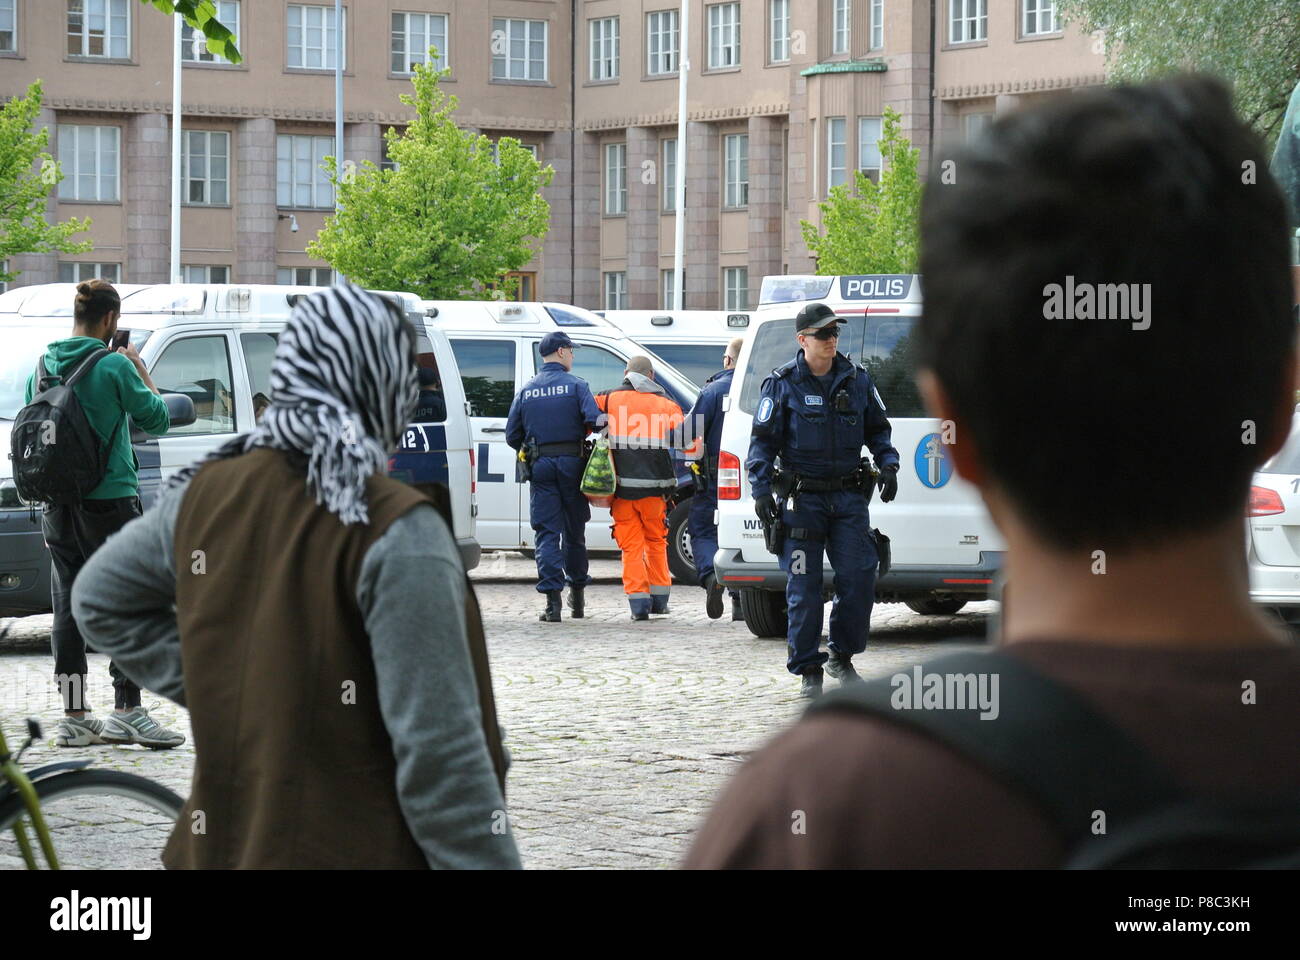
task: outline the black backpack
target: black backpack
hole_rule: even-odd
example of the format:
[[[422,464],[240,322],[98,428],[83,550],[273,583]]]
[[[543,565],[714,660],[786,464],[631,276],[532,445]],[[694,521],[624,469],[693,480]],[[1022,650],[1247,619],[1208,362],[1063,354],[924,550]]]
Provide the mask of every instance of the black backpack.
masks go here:
[[[107,444],[103,444],[88,418],[73,388],[110,350],[103,348],[94,351],[67,377],[49,376],[43,357],[38,361],[32,401],[18,412],[11,434],[12,475],[20,498],[28,503],[77,504],[102,482],[107,471],[108,458],[121,425],[120,420]]]
[[[1066,843],[1066,869],[1127,868],[1292,868],[1300,866],[1300,797],[1283,798],[1249,807],[1229,807],[1190,794],[1159,762],[1073,691],[1006,653],[970,653],[949,654],[923,664],[923,673],[945,675],[994,674],[998,675],[998,717],[982,720],[978,705],[967,709],[900,709],[890,703],[897,689],[886,676],[827,693],[808,709],[816,714],[831,711],[865,713],[900,724],[941,741],[1041,807]]]

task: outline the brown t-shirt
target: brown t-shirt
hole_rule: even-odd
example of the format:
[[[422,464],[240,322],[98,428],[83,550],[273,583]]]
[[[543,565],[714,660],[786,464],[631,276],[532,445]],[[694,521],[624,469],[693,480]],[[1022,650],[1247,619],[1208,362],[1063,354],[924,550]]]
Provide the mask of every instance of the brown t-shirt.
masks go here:
[[[776,738],[749,761],[724,790],[684,862],[687,868],[1011,867],[1059,867],[1065,851],[1051,823],[1028,798],[1008,788],[942,743],[885,718],[830,713],[809,717]],[[1098,643],[1041,641],[1012,644],[1003,649],[1079,692],[1102,714],[1127,731],[1191,790],[1227,801],[1285,794],[1300,796],[1300,650],[1296,646],[1196,652],[1107,646]],[[1254,704],[1243,703],[1245,681],[1254,681]]]

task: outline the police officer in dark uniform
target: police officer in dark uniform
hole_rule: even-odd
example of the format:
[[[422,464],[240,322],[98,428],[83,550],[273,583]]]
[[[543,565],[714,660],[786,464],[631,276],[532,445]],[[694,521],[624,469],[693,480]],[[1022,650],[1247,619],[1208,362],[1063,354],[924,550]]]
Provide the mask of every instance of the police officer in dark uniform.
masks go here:
[[[826,304],[812,302],[798,313],[795,330],[802,350],[765,380],[754,419],[747,467],[759,517],[767,528],[781,520],[786,534],[780,555],[781,569],[787,574],[788,670],[802,676],[801,695],[816,698],[822,691],[823,667],[843,684],[859,679],[851,660],[866,647],[878,559],[866,507],[873,476],[860,451],[865,443],[878,468],[882,503],[896,496],[899,455],[891,443],[891,429],[884,406],[868,372],[837,351],[839,319]],[[830,617],[829,658],[819,650],[823,612],[823,553],[834,568],[835,596]]]
[[[566,333],[553,331],[542,339],[539,351],[544,362],[537,374],[522,388],[511,403],[505,439],[510,447],[520,452],[530,484],[530,521],[535,534],[535,552],[539,578],[537,589],[548,601],[539,619],[544,622],[560,622],[562,590],[566,580],[570,588],[569,604],[574,618],[584,617],[584,587],[590,581],[584,527],[590,516],[590,505],[580,489],[583,466],[583,442],[603,418],[586,381],[572,374],[575,346]]]
[[[723,421],[723,401],[730,391],[736,362],[744,339],[735,337],[728,345],[723,355],[723,369],[707,380],[687,417],[688,428],[703,445],[701,449],[691,448],[689,492],[691,501],[687,527],[691,540],[691,547],[701,586],[706,590],[706,613],[710,619],[719,619],[723,614],[722,588],[714,576],[713,560],[718,548],[715,518],[717,507],[717,473]],[[738,619],[736,607],[737,596],[733,591],[733,620]],[[689,491],[684,488],[679,488],[684,495]]]

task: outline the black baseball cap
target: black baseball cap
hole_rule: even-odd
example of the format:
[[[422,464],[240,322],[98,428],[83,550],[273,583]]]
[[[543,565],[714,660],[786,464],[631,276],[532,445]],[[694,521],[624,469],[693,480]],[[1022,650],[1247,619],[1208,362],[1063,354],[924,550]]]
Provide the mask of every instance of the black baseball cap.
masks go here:
[[[834,312],[831,308],[824,303],[817,302],[809,304],[802,308],[797,315],[795,328],[797,332],[803,332],[809,330],[817,330],[843,322]]]
[[[539,352],[542,357],[548,356],[565,347],[576,348],[576,346],[565,332],[551,332],[544,336],[539,346]]]

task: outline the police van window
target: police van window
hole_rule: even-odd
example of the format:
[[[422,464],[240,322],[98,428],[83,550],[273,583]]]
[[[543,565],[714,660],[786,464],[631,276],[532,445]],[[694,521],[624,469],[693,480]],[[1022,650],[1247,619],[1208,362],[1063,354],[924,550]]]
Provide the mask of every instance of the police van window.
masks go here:
[[[591,391],[595,393],[617,387],[623,381],[626,368],[625,360],[599,347],[583,344],[574,352],[575,358],[571,373],[587,381]],[[533,348],[535,367],[540,368],[539,342],[534,342]]]
[[[271,392],[270,374],[278,339],[278,334],[268,332],[242,333],[240,338],[249,380],[255,422],[260,423],[263,414],[270,403]]]
[[[915,380],[915,356],[912,333],[919,318],[874,316],[866,318],[864,343],[859,356],[870,373],[890,417],[926,417],[926,413]]]
[[[470,404],[471,416],[482,417],[507,418],[515,390],[515,345],[513,340],[486,340],[452,339],[451,344],[459,368],[466,397]]]
[[[727,346],[723,344],[657,344],[647,348],[697,385],[702,387],[709,378],[723,369],[722,357]]]
[[[416,410],[412,419],[412,423],[443,423],[447,418],[447,405],[441,377],[434,354],[430,350],[417,354],[417,371],[419,383],[419,392]],[[421,347],[428,347],[427,341]]]
[[[166,437],[233,433],[235,428],[231,365],[225,336],[197,336],[174,341],[166,347],[150,374],[159,392],[177,392],[190,396],[195,406],[196,421],[188,426],[174,427],[167,432]]]

